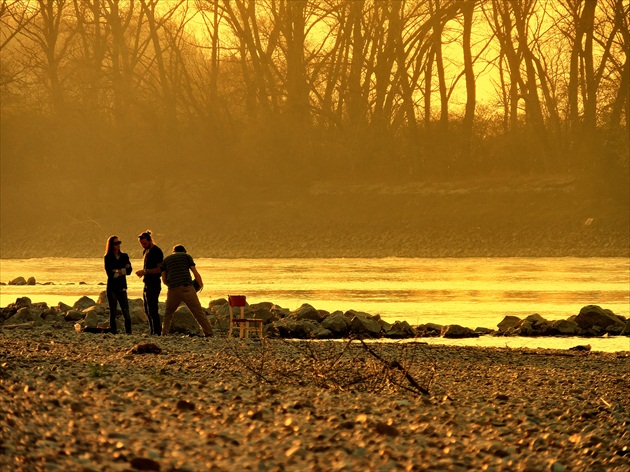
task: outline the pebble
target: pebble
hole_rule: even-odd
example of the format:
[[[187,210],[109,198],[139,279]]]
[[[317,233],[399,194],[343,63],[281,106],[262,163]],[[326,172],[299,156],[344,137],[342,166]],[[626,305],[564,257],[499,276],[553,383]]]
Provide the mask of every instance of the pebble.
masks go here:
[[[552,471],[585,470],[630,471],[630,403],[625,386],[630,385],[630,357],[601,353],[561,353],[482,348],[410,345],[406,349],[419,350],[408,372],[423,386],[430,368],[436,370],[427,395],[419,397],[402,388],[401,377],[385,377],[383,369],[359,347],[348,348],[349,363],[332,355],[341,351],[344,343],[317,343],[315,352],[337,359],[329,382],[323,383],[326,356],[321,356],[317,370],[308,368],[314,361],[305,350],[280,339],[254,343],[238,341],[238,351],[221,336],[200,342],[184,337],[154,338],[150,344],[141,336],[84,336],[56,331],[37,333],[20,330],[0,331],[0,421],[0,470],[38,470],[37,464],[46,463],[47,470],[298,470],[302,472],[326,470],[481,470]],[[374,343],[371,347],[394,359],[403,345]],[[596,371],[602,380],[594,390],[592,373]]]

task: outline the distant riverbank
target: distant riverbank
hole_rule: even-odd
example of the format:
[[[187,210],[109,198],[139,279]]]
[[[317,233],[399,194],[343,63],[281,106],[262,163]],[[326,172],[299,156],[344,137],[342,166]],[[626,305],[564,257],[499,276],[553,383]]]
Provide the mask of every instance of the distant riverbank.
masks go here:
[[[124,240],[126,249],[133,258],[142,254],[135,235],[148,228],[153,230],[158,244],[165,250],[180,242],[196,257],[229,258],[440,257],[630,257],[630,203],[626,194],[595,197],[583,183],[567,178],[497,180],[458,182],[425,182],[390,184],[315,183],[302,188],[294,183],[291,187],[264,185],[230,189],[213,182],[191,184],[191,188],[170,188],[165,195],[154,194],[151,187],[140,187],[142,193],[153,197],[139,199],[121,192],[114,210],[89,194],[85,196],[85,205],[80,211],[71,209],[65,202],[54,204],[57,195],[22,209],[3,206],[0,258],[58,257],[98,257],[102,252],[106,238],[114,233]],[[169,198],[170,193],[195,195],[189,200]]]

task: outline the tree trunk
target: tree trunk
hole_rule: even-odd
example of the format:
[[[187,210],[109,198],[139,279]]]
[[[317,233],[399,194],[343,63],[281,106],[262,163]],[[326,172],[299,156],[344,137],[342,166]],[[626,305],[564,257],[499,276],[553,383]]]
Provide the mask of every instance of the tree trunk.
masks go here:
[[[530,16],[530,12],[521,8],[521,0],[510,0],[514,12],[515,24],[518,35],[519,53],[524,58],[526,81],[521,84],[526,106],[526,118],[528,123],[535,132],[542,145],[542,149],[544,154],[539,161],[543,169],[546,169],[549,162],[554,157],[548,134],[543,117],[540,99],[538,94],[537,73],[534,63],[533,54],[529,46],[529,37],[527,33],[527,22]]]
[[[306,0],[290,0],[285,5],[285,20],[284,31],[287,44],[287,107],[290,118],[296,123],[308,124],[310,120],[309,93],[306,77],[304,58],[305,24],[305,14]]]
[[[473,124],[476,104],[476,87],[472,56],[471,35],[473,17],[475,6],[475,0],[465,0],[461,6],[464,19],[463,32],[463,39],[462,43],[464,59],[464,66],[466,81],[466,103],[465,114],[463,122],[463,133],[462,156],[467,162],[470,158],[472,141]]]
[[[64,14],[64,9],[66,4],[65,0],[50,1],[38,0],[39,8],[39,12],[42,22],[41,36],[38,40],[43,48],[46,59],[46,72],[50,90],[52,106],[55,113],[59,115],[63,114],[65,110],[65,100],[63,91],[59,77],[59,58],[64,54],[58,50],[59,46],[61,20]],[[66,47],[68,43],[68,39],[66,39]],[[62,45],[61,49],[65,49]]]

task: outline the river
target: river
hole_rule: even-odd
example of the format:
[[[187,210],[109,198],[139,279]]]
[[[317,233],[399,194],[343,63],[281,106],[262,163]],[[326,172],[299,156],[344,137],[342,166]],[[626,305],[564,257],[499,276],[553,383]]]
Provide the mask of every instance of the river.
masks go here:
[[[328,311],[353,309],[379,315],[387,321],[405,320],[414,325],[430,322],[441,324],[458,324],[473,328],[480,327],[495,328],[505,315],[526,316],[535,312],[550,320],[565,318],[578,313],[583,305],[596,304],[628,318],[630,302],[630,260],[626,258],[488,258],[272,259],[200,259],[195,260],[206,286],[200,297],[205,307],[211,300],[233,294],[246,294],[250,303],[269,301],[290,309],[297,309],[303,302]],[[71,304],[84,294],[95,299],[104,288],[105,275],[101,258],[38,258],[34,259],[0,259],[0,281],[6,283],[19,276],[36,278],[37,286],[0,285],[0,306],[5,306],[21,296],[55,305],[60,301]],[[630,350],[630,338],[589,339],[555,338],[498,338],[486,336],[477,340],[459,341],[436,340],[441,342],[522,347],[564,347],[570,344],[603,343],[601,350]],[[130,298],[142,297],[142,282],[133,274],[128,279]],[[134,270],[142,267],[141,259],[131,259]]]

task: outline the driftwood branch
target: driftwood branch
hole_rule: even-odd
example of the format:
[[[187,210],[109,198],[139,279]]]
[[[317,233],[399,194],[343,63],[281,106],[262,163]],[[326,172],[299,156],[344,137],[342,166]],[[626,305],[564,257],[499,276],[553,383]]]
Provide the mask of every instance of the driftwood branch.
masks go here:
[[[362,345],[370,355],[371,355],[381,362],[387,369],[396,370],[400,371],[404,376],[412,387],[418,392],[424,395],[430,395],[429,391],[423,387],[418,383],[404,366],[397,360],[391,361],[389,362],[383,358],[366,344],[363,339],[359,339]]]
[[[427,366],[426,359],[420,360],[417,346],[404,344],[375,346],[370,346],[361,339],[360,344],[351,339],[343,343],[334,341],[290,340],[272,340],[264,339],[256,343],[234,339],[228,341],[223,351],[216,354],[223,358],[226,370],[250,376],[251,380],[257,384],[310,386],[337,391],[364,391],[374,393],[380,393],[388,389],[402,391],[416,395],[429,395],[429,389],[435,374],[435,366]],[[421,371],[421,378],[416,374]]]

